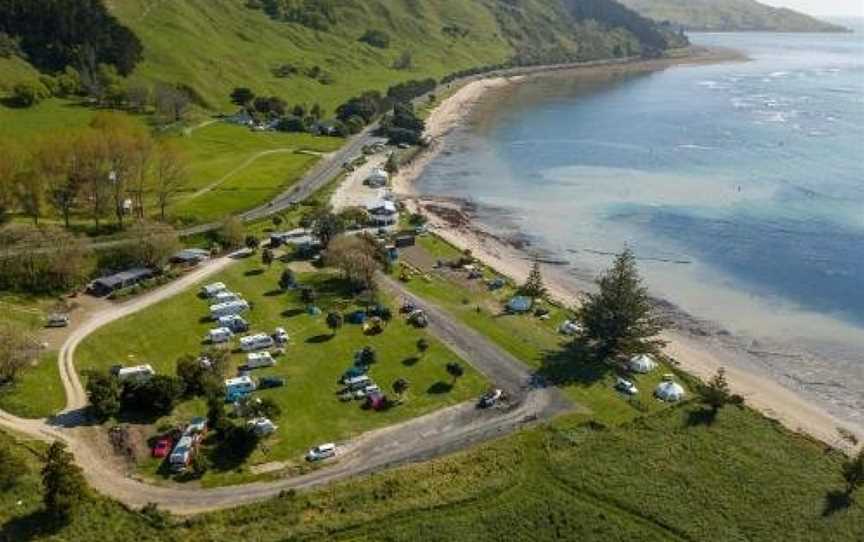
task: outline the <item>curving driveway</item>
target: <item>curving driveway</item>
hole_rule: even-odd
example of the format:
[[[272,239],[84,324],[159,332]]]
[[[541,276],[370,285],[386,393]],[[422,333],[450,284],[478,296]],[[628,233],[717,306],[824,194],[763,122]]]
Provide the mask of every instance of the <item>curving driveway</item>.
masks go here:
[[[303,489],[373,472],[396,465],[425,460],[503,435],[525,425],[576,408],[556,389],[533,384],[529,370],[516,359],[476,332],[467,328],[437,307],[415,297],[398,282],[385,277],[381,279],[385,288],[425,308],[430,317],[429,332],[468,360],[498,386],[506,390],[510,400],[492,409],[480,410],[472,403],[464,403],[395,425],[366,433],[339,446],[339,458],[331,464],[302,475],[273,481],[207,489],[178,486],[157,486],[129,477],[117,460],[98,447],[94,432],[100,429],[87,426],[85,393],[74,366],[75,349],[86,337],[102,327],[179,293],[230,265],[231,259],[223,258],[209,262],[195,271],[170,284],[130,301],[114,305],[93,315],[71,334],[62,346],[58,358],[60,373],[67,395],[67,405],[63,412],[48,420],[26,420],[0,411],[0,425],[41,440],[62,440],[68,444],[89,482],[95,489],[133,508],[155,502],[162,508],[178,514],[190,514],[248,503],[272,497],[287,489]]]

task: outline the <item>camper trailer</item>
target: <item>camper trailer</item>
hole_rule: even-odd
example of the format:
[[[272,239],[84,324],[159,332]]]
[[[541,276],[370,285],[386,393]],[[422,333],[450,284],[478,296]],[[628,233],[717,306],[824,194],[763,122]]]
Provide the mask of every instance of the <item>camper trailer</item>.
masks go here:
[[[277,363],[275,361],[269,352],[254,352],[247,355],[246,367],[249,369],[253,369],[273,366]]]
[[[224,327],[221,327],[210,330],[207,337],[207,341],[212,344],[220,344],[225,343],[230,341],[233,336],[232,331],[228,328]]]
[[[234,301],[232,302],[224,303],[215,305],[210,308],[211,317],[217,321],[220,317],[238,315],[250,309],[248,302],[244,301]]]
[[[268,335],[263,333],[260,333],[255,335],[244,337],[240,339],[240,348],[245,352],[253,352],[253,351],[266,349],[274,346],[274,339]]]
[[[238,315],[232,315],[228,316],[219,317],[218,322],[219,326],[229,329],[233,333],[241,333],[249,330],[249,325],[244,318]]]
[[[191,436],[183,436],[174,448],[169,458],[169,463],[172,471],[177,472],[182,472],[190,465],[195,451],[195,439]]]
[[[131,367],[125,367],[117,369],[116,376],[120,382],[125,382],[148,379],[156,374],[151,365],[147,364]]]
[[[217,293],[211,297],[211,305],[215,305],[239,301],[242,301],[242,298],[237,294],[230,291],[226,290]]]
[[[251,393],[257,389],[255,382],[248,376],[242,376],[225,380],[226,398],[226,402],[233,402]]]
[[[201,290],[201,295],[209,299],[219,293],[227,290],[226,284],[219,282],[203,286]]]
[[[362,375],[357,377],[345,379],[343,384],[352,391],[357,390],[361,390],[373,384],[372,380],[366,375]]]

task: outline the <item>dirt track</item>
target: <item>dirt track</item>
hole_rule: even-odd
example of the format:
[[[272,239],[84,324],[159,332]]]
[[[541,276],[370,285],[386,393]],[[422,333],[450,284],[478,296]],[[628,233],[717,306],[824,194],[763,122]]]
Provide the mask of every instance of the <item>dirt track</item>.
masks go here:
[[[472,403],[464,403],[392,426],[367,433],[340,445],[339,458],[332,464],[306,474],[271,482],[205,489],[153,485],[129,478],[115,459],[107,456],[95,443],[94,427],[88,427],[85,414],[86,396],[74,366],[74,353],[78,344],[97,329],[179,293],[230,265],[232,260],[225,258],[208,263],[197,270],[170,284],[128,302],[115,305],[93,315],[72,333],[61,348],[58,358],[61,376],[67,395],[67,408],[56,417],[46,420],[25,420],[0,411],[0,425],[31,437],[49,441],[59,439],[69,445],[89,482],[95,489],[132,507],[140,507],[151,502],[177,514],[190,514],[248,503],[278,495],[282,490],[307,488],[377,471],[391,466],[425,460],[503,435],[524,425],[548,418],[574,408],[557,389],[532,384],[530,371],[517,360],[477,333],[468,329],[440,309],[413,296],[398,282],[383,277],[384,287],[405,299],[425,308],[431,319],[429,331],[470,362],[496,385],[506,391],[510,400],[493,409],[480,410]]]

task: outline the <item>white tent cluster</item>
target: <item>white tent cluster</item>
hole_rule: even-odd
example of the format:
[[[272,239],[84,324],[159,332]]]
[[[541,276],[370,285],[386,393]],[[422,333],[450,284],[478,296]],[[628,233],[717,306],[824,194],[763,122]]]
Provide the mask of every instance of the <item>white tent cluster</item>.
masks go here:
[[[679,384],[671,380],[665,380],[658,385],[654,393],[657,398],[667,402],[677,402],[683,399],[685,395],[684,388]]]
[[[642,374],[646,374],[651,372],[656,369],[658,365],[654,358],[649,354],[639,354],[632,357],[628,362],[628,366],[631,371]]]

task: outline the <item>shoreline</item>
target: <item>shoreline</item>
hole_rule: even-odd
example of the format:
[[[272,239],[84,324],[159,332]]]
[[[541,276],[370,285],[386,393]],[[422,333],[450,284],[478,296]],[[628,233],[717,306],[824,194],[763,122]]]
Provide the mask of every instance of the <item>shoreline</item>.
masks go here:
[[[460,249],[470,249],[474,255],[492,268],[518,282],[524,281],[535,256],[521,239],[507,239],[484,229],[472,216],[473,204],[445,197],[429,197],[416,193],[414,183],[430,162],[441,152],[443,139],[452,131],[464,125],[472,111],[493,92],[535,77],[590,76],[653,71],[686,64],[743,61],[747,57],[734,51],[699,48],[686,57],[620,63],[592,64],[509,75],[493,74],[465,82],[432,111],[427,120],[427,135],[432,143],[392,179],[392,191],[413,211],[423,211],[430,219],[429,230]],[[816,402],[783,385],[769,372],[747,363],[748,354],[743,346],[735,344],[735,338],[662,299],[659,302],[673,327],[662,335],[669,342],[666,353],[678,361],[682,369],[704,380],[713,375],[719,367],[725,367],[730,385],[735,392],[745,397],[747,404],[790,429],[807,434],[832,446],[847,450],[852,447],[840,438],[837,429],[842,428],[864,438],[864,428],[836,416]],[[552,298],[571,306],[591,284],[583,278],[575,276],[552,260],[540,262]]]

